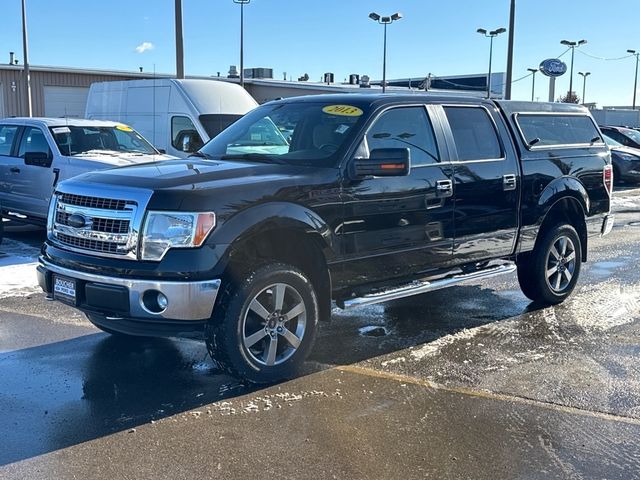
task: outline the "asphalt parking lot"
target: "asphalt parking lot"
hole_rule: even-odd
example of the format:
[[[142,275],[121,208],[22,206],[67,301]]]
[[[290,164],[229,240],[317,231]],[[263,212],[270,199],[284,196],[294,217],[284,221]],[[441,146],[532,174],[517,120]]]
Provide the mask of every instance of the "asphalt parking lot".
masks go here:
[[[616,224],[611,235],[591,241],[590,257],[574,295],[561,306],[541,308],[531,304],[519,290],[515,276],[504,276],[381,305],[347,311],[334,310],[332,323],[324,325],[303,377],[266,388],[255,387],[219,373],[200,342],[175,339],[135,339],[123,342],[95,329],[77,312],[60,304],[46,302],[28,275],[44,233],[30,228],[10,227],[0,251],[0,424],[3,440],[0,450],[0,478],[255,478],[273,475],[282,478],[589,479],[640,479],[640,315],[640,189],[619,191],[615,200]]]

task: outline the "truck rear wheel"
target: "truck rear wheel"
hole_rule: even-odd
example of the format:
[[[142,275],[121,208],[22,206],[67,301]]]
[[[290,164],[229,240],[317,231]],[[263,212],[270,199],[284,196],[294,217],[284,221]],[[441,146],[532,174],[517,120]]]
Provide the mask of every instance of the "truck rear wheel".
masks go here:
[[[533,301],[548,304],[557,304],[562,302],[572,293],[580,274],[582,254],[582,246],[577,231],[569,224],[559,224],[546,232],[530,254],[518,261],[518,277],[521,288],[524,294]]]
[[[208,350],[212,358],[231,374],[256,383],[269,383],[292,377],[298,372],[314,343],[319,313],[317,297],[312,284],[302,271],[288,265],[277,263],[260,267],[246,274],[239,284],[228,283],[222,292],[211,319],[207,324],[205,337]]]

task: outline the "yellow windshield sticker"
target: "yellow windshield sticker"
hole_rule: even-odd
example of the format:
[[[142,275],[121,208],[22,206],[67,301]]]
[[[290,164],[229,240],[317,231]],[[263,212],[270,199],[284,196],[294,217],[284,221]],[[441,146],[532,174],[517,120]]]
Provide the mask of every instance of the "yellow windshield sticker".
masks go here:
[[[132,132],[133,130],[132,128],[126,125],[122,124],[118,124],[115,128],[122,131],[128,132]]]
[[[330,105],[325,107],[321,110],[325,113],[333,115],[348,116],[359,116],[363,115],[363,111],[359,108],[354,106],[346,105]]]

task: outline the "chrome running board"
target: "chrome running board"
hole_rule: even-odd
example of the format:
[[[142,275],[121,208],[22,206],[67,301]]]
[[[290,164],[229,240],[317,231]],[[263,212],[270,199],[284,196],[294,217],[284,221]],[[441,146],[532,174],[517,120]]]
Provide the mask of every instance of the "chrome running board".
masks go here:
[[[344,309],[375,304],[420,294],[440,289],[461,283],[465,281],[483,279],[504,274],[513,273],[516,269],[516,265],[512,263],[508,263],[480,270],[465,274],[459,274],[439,280],[431,281],[415,281],[403,286],[368,295],[346,299],[337,303],[340,308]]]

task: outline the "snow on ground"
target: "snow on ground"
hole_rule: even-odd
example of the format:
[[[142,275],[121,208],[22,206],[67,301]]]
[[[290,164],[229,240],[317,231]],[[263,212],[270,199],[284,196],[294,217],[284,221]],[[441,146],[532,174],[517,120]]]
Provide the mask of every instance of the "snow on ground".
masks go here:
[[[25,296],[30,294],[39,290],[36,275],[36,260],[39,250],[36,248],[14,240],[5,238],[0,246],[0,298],[11,296]]]
[[[619,191],[621,192],[614,191],[612,199],[612,210],[631,209],[640,209],[640,197],[637,192],[639,190],[634,190],[632,191]]]

